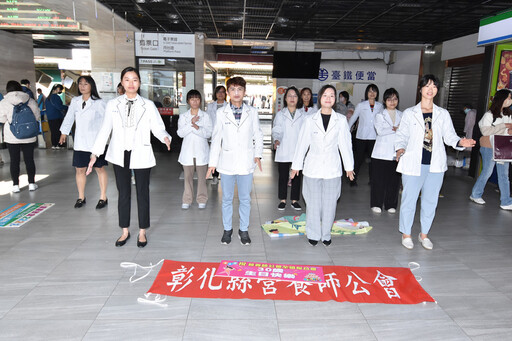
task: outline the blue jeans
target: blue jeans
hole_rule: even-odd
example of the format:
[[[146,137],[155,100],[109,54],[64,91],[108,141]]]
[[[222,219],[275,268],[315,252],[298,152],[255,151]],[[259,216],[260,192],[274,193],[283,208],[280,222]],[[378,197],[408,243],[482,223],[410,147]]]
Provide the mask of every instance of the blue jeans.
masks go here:
[[[410,235],[414,219],[418,197],[421,190],[421,209],[420,213],[421,233],[428,234],[432,224],[437,206],[439,194],[443,181],[444,173],[436,173],[430,172],[430,165],[423,165],[422,163],[420,176],[414,176],[402,174],[403,191],[401,200],[399,224],[399,229],[403,234]]]
[[[500,164],[493,161],[493,150],[490,148],[481,147],[480,152],[482,159],[483,166],[482,171],[473,187],[471,195],[474,198],[481,198],[483,194],[487,182],[493,171],[495,163],[497,167],[498,183],[500,191],[500,199],[502,207],[512,204],[512,199],[510,195],[509,167],[509,163]]]
[[[221,173],[222,203],[222,217],[224,230],[232,230],[233,203],[234,193],[236,182],[238,189],[239,207],[240,225],[239,230],[244,231],[248,230],[251,205],[250,207],[251,199],[251,193],[253,177],[253,173],[246,175],[227,175]]]

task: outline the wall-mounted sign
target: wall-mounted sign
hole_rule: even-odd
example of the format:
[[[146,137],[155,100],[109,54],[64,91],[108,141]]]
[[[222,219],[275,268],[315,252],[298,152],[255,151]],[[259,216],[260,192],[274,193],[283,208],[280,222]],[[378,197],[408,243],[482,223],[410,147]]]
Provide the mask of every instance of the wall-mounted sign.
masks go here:
[[[63,30],[80,30],[80,24],[69,17],[62,16],[59,12],[54,11],[44,7],[37,3],[28,1],[24,2],[12,0],[9,0],[0,2],[0,29],[17,30],[50,30],[54,31]]]
[[[157,33],[153,33],[135,32],[135,54],[139,57],[150,57],[191,58],[195,58],[195,34],[179,34]]]
[[[371,61],[367,60],[363,61],[346,61],[334,60],[336,61],[327,60],[321,62],[318,80],[322,82],[326,82],[330,83],[335,82],[362,83],[380,83],[385,82],[387,74],[387,69],[385,63],[381,61]]]
[[[511,10],[498,14],[498,15],[480,20],[480,24],[478,38],[478,46],[511,40],[512,40],[512,10]]]
[[[144,65],[165,65],[165,59],[144,58],[139,58],[139,64]]]

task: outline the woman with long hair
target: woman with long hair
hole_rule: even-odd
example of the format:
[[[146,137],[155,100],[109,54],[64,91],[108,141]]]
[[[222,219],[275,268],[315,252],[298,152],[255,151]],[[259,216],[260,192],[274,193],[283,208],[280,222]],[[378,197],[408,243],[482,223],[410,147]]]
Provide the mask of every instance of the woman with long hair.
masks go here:
[[[272,131],[272,137],[274,141],[275,157],[275,161],[278,165],[278,171],[279,175],[278,184],[278,195],[280,202],[278,205],[278,210],[284,210],[286,206],[287,191],[290,169],[298,139],[299,133],[305,117],[305,113],[301,110],[297,108],[299,101],[299,93],[298,89],[292,86],[287,89],[284,94],[284,108],[277,113],[274,119]],[[299,203],[300,195],[301,174],[299,173],[291,182],[291,191],[290,196],[292,201],[291,205],[293,209],[298,210],[302,209]]]
[[[125,90],[125,94],[109,101],[106,107],[104,120],[91,151],[91,156],[86,175],[90,174],[95,163],[104,150],[109,136],[111,136],[105,159],[113,164],[118,192],[118,207],[119,225],[122,230],[122,236],[114,243],[118,247],[123,246],[131,236],[129,231],[131,206],[131,168],[135,172],[139,230],[137,242],[137,247],[145,247],[147,243],[146,229],[150,228],[150,199],[149,186],[151,169],[156,163],[151,144],[151,133],[170,149],[171,137],[167,132],[160,114],[152,101],[137,94],[142,83],[138,69],[132,67],[128,67],[121,71],[121,82]]]
[[[346,118],[342,115],[334,111],[336,100],[336,89],[331,85],[324,85],[318,93],[320,108],[316,113],[307,116],[301,128],[293,159],[291,174],[292,179],[299,175],[299,171],[303,170],[303,194],[306,204],[306,234],[310,245],[316,246],[320,240],[326,246],[331,245],[331,231],[335,218],[337,201],[341,193],[342,164],[349,179],[353,180],[353,159],[351,139]]]
[[[68,109],[68,111],[60,128],[61,133],[59,144],[64,144],[68,135],[71,131],[73,124],[75,124],[73,161],[72,165],[75,167],[75,175],[78,194],[78,198],[74,206],[75,208],[79,208],[86,204],[85,190],[86,182],[86,172],[88,164],[90,160],[91,152],[93,146],[104,119],[105,111],[105,103],[98,94],[97,88],[94,79],[90,76],[79,76],[78,81],[79,96],[73,98]],[[103,167],[109,164],[105,161],[104,152],[93,166],[97,174],[101,193],[96,209],[104,208],[109,203],[106,194],[108,179],[107,171]]]
[[[498,179],[498,184],[500,191],[500,208],[507,210],[512,210],[512,199],[510,196],[510,189],[509,172],[510,162],[501,163],[493,161],[493,149],[494,135],[512,135],[512,111],[510,107],[512,104],[511,92],[507,89],[502,89],[497,92],[493,98],[489,111],[487,111],[479,122],[479,127],[483,136],[480,140],[480,153],[482,157],[482,170],[472,190],[470,198],[475,203],[483,205],[485,202],[482,198],[486,184],[493,171],[496,164]]]
[[[300,93],[300,97],[298,105],[299,108],[303,109],[303,110],[306,114],[310,114],[314,113],[318,110],[317,106],[313,102],[313,94],[311,89],[307,87],[301,89]]]
[[[209,115],[212,125],[212,130],[214,129],[216,121],[217,111],[225,106],[229,103],[226,101],[227,93],[226,87],[222,85],[218,85],[215,89],[212,97],[213,102],[209,103],[207,107],[207,114]],[[217,170],[212,173],[212,184],[217,186],[219,177],[219,173]]]
[[[447,158],[444,144],[459,150],[474,146],[475,140],[457,137],[450,115],[448,111],[434,104],[434,98],[437,94],[440,84],[439,79],[430,73],[420,78],[419,91],[421,95],[421,102],[415,106],[405,110],[396,135],[395,142],[396,158],[398,162],[397,171],[402,173],[403,189],[400,208],[399,229],[402,234],[402,245],[406,248],[411,250],[414,246],[411,235],[418,198],[421,191],[421,210],[420,214],[421,232],[418,236],[419,241],[425,249],[431,250],[434,246],[428,236],[436,211],[439,194],[443,181],[444,173],[447,169]]]
[[[364,163],[366,156],[371,156],[376,138],[376,132],[374,124],[376,114],[382,111],[383,107],[382,103],[378,102],[379,96],[379,88],[374,84],[369,84],[365,91],[365,99],[366,100],[356,105],[354,113],[349,120],[349,127],[351,128],[359,118],[355,141],[354,139],[355,179],[351,181],[350,186],[357,186],[357,179],[359,174],[360,166]],[[372,174],[371,162],[369,168],[369,178],[371,184]]]

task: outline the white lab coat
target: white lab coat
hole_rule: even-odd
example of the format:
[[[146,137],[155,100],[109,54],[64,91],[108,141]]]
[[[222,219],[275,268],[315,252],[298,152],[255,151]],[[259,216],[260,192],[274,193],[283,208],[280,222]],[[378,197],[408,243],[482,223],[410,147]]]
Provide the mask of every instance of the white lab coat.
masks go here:
[[[391,161],[396,156],[396,152],[394,147],[396,131],[393,131],[393,126],[399,126],[401,118],[403,113],[399,110],[395,110],[395,122],[394,124],[386,108],[383,111],[378,113],[375,117],[375,127],[377,134],[376,140],[371,157],[376,159],[387,160]]]
[[[253,173],[257,165],[253,159],[257,157],[261,159],[263,150],[263,136],[260,126],[258,112],[256,108],[243,104],[241,119],[239,124],[236,122],[230,105],[219,108],[216,114],[217,118],[212,137],[209,162],[209,167],[216,167],[217,171],[223,174],[232,175],[245,175]]]
[[[342,163],[340,157],[340,152],[345,171],[352,171],[354,167],[351,138],[346,117],[333,110],[326,131],[324,128],[320,109],[314,114],[306,117],[299,134],[298,142],[293,159],[292,170],[303,170],[304,175],[311,178],[331,179],[342,176]]]
[[[376,140],[376,132],[374,124],[375,115],[380,112],[384,109],[382,103],[376,101],[372,112],[368,99],[356,105],[354,112],[350,119],[349,124],[350,129],[354,125],[359,117],[359,121],[356,134],[356,139],[367,140]]]
[[[212,133],[212,126],[209,115],[206,112],[199,110],[198,114],[199,119],[195,124],[200,128],[197,130],[193,127],[191,121],[193,117],[191,114],[190,110],[179,115],[177,135],[183,138],[180,154],[178,160],[179,163],[185,166],[193,166],[195,157],[197,166],[208,165],[209,149],[208,140]]]
[[[160,114],[152,101],[137,95],[137,98],[132,107],[132,112],[135,116],[136,125],[132,151],[131,150],[130,169],[141,169],[154,167],[156,163],[151,144],[151,133],[163,143],[165,143],[164,138],[168,137],[171,141],[171,137],[167,132]],[[122,167],[124,166],[125,136],[126,130],[123,126],[123,116],[125,115],[126,103],[126,95],[123,95],[109,101],[106,106],[105,115],[102,126],[92,149],[92,154],[99,155],[103,154],[106,143],[111,132],[112,133],[110,143],[106,155],[106,160],[112,163]]]
[[[399,128],[396,133],[395,144],[395,151],[401,149],[405,149],[405,153],[401,156],[397,167],[397,171],[403,174],[415,176],[420,176],[421,172],[421,164],[423,152],[423,143],[425,132],[425,128],[423,115],[420,102],[416,106],[406,109],[403,113]],[[444,144],[449,145],[458,150],[464,150],[464,147],[457,147],[460,138],[455,132],[450,115],[446,109],[433,105],[432,122],[433,137],[431,162],[429,171],[433,173],[439,173],[447,171],[447,158]]]
[[[99,99],[94,100],[90,97],[86,102],[85,106],[82,110],[83,96],[77,96],[72,99],[66,115],[60,128],[61,134],[69,135],[75,121],[76,125],[74,137],[74,150],[80,151],[91,152],[97,136],[101,128],[105,114],[105,110],[106,104],[103,100]]]
[[[306,116],[302,109],[297,109],[293,120],[288,108],[282,108],[276,115],[273,122],[272,135],[273,141],[279,140],[280,144],[276,149],[275,162],[292,162],[300,130]]]
[[[209,116],[212,123],[212,130],[215,126],[216,120],[216,113],[218,109],[217,106],[217,101],[215,101],[210,103],[209,103],[207,107],[207,112]],[[228,104],[227,103],[225,100],[222,107],[224,107]]]

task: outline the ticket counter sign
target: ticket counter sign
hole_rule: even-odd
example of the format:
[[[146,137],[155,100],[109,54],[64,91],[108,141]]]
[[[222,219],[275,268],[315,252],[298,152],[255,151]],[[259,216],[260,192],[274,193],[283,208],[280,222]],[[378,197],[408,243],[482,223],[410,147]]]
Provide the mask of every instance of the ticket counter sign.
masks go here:
[[[257,279],[269,279],[277,281],[303,282],[310,283],[325,283],[323,269],[321,266],[286,264],[260,263],[256,262],[234,261],[224,260],[220,263],[215,275],[215,276],[228,277],[235,277]]]

